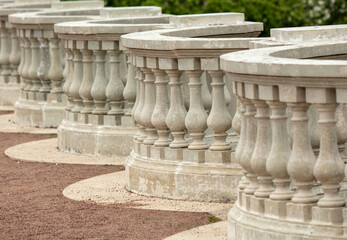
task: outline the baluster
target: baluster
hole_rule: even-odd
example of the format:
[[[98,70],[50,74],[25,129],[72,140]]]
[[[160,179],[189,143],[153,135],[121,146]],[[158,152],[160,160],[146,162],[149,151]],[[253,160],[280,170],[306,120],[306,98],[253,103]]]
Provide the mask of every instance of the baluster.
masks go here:
[[[141,112],[140,120],[142,124],[146,127],[146,131],[147,135],[146,139],[144,139],[143,143],[147,145],[152,145],[157,139],[157,133],[151,121],[151,119],[154,109],[156,100],[155,99],[155,84],[154,86],[155,79],[154,75],[151,69],[147,68],[141,68],[145,75],[145,79],[143,80],[144,86],[145,97],[144,98],[144,104],[143,108]]]
[[[96,62],[96,70],[94,82],[92,86],[91,93],[91,94],[94,99],[95,107],[93,111],[91,112],[94,114],[100,115],[107,114],[108,108],[107,110],[106,103],[107,98],[106,95],[106,90],[108,83],[108,79],[106,78],[105,69],[105,59],[106,51],[102,50],[94,50],[94,54],[96,55],[95,64]]]
[[[139,74],[138,82],[139,84],[139,96],[138,94],[139,99],[139,103],[137,108],[135,112],[134,113],[134,118],[137,123],[138,123],[139,133],[139,134],[137,138],[138,141],[143,142],[145,138],[146,140],[147,134],[145,128],[142,123],[141,118],[141,114],[144,107],[145,97],[145,89],[143,81],[144,79],[144,75],[140,68],[138,68]]]
[[[83,77],[83,73],[82,56],[81,51],[78,49],[73,49],[74,60],[73,58],[74,65],[73,78],[69,91],[74,103],[74,105],[72,109],[71,108],[71,112],[75,113],[79,113],[82,109],[83,108],[83,104],[82,99],[79,93],[79,89],[82,82]]]
[[[55,37],[51,38],[50,39],[50,45],[51,63],[48,75],[52,82],[53,86],[51,93],[62,93],[63,91],[62,87],[63,79],[63,68],[61,62],[61,60],[60,39]]]
[[[11,69],[11,73],[12,83],[19,83],[19,73],[18,71],[19,65],[21,61],[21,52],[19,44],[19,40],[16,33],[16,29],[15,28],[11,28],[10,31],[11,41],[12,39],[11,46],[11,52],[9,58],[10,65]]]
[[[209,115],[207,120],[207,124],[210,129],[214,132],[214,137],[215,141],[210,147],[209,149],[215,151],[223,151],[232,149],[230,143],[225,142],[228,135],[226,132],[231,127],[231,123],[232,119],[226,106],[226,102],[224,92],[224,88],[225,84],[223,79],[224,73],[221,71],[209,71],[209,73],[212,78],[212,84],[211,82],[212,90],[212,107]]]
[[[81,51],[83,58],[82,62],[83,66],[83,73],[82,82],[79,89],[79,96],[77,96],[77,92],[75,95],[78,99],[83,99],[83,105],[80,100],[78,102],[82,108],[80,112],[84,114],[91,114],[93,110],[93,106],[94,102],[91,92],[91,91],[93,84],[94,79],[93,78],[93,70],[92,66],[93,62],[93,51],[88,49],[81,49]]]
[[[134,119],[136,118],[134,118],[135,112],[136,112],[139,105],[140,99],[139,101],[140,91],[140,86],[139,79],[141,72],[140,74],[140,69],[137,67],[133,67],[135,68],[136,76],[135,74],[136,88],[136,100],[134,104],[134,107],[132,109],[131,114]]]
[[[208,114],[210,112],[212,104],[212,97],[208,87],[207,79],[208,75],[206,71],[205,74],[202,75],[201,80],[202,86],[201,84],[201,89],[202,101],[204,108]]]
[[[40,44],[41,56],[41,60],[40,64],[38,68],[37,76],[41,81],[41,87],[38,91],[44,93],[49,93],[51,89],[51,85],[48,73],[49,72],[50,64],[50,55],[49,50],[48,39],[41,36],[39,39],[41,46]]]
[[[170,106],[167,115],[166,119],[166,123],[168,127],[171,131],[173,137],[173,141],[169,144],[170,148],[183,148],[188,147],[188,143],[185,139],[186,128],[185,127],[185,120],[187,113],[183,100],[182,95],[182,83],[180,79],[182,72],[178,70],[167,70],[166,72],[169,77],[170,95]]]
[[[241,133],[241,119],[240,108],[241,104],[239,99],[237,99],[237,103],[236,110],[235,114],[232,120],[232,127],[234,131],[240,135]]]
[[[73,52],[70,48],[66,48],[67,57],[67,61],[68,67],[67,75],[63,89],[64,93],[68,96],[68,104],[65,109],[70,112],[74,105],[73,102],[73,98],[71,97],[70,88],[73,81],[74,71],[74,63],[73,61],[74,57]]]
[[[255,117],[257,124],[257,131],[256,142],[253,154],[251,160],[251,166],[254,172],[258,177],[259,186],[254,193],[255,196],[261,198],[268,198],[274,190],[272,182],[272,176],[267,172],[266,167],[266,163],[268,155],[269,155],[272,143],[271,140],[271,133],[270,110],[268,106],[265,101],[259,100],[252,100],[257,110]]]
[[[7,79],[11,74],[11,72],[9,58],[11,51],[11,43],[10,39],[9,30],[3,25],[5,24],[1,24],[1,44],[0,57],[1,71],[1,75],[4,82],[5,82],[9,79]]]
[[[272,144],[270,152],[267,160],[266,167],[267,170],[274,178],[273,182],[275,186],[275,191],[270,195],[270,199],[275,200],[289,200],[293,197],[293,193],[290,189],[290,185],[291,181],[288,174],[287,170],[287,166],[291,150],[290,147],[289,138],[287,130],[287,125],[286,104],[278,101],[267,101],[267,103],[271,109],[271,113],[270,117],[271,121],[272,139]]]
[[[40,79],[39,79],[37,74],[38,72],[40,61],[40,44],[37,38],[33,36],[30,38],[31,44],[31,64],[29,70],[29,74],[28,74],[32,84],[30,90],[30,91],[34,92],[38,92],[40,90],[41,86],[41,84]]]
[[[244,99],[244,103],[246,108],[246,112],[244,114],[246,121],[246,133],[245,144],[240,160],[240,164],[247,172],[247,178],[249,182],[245,189],[245,193],[252,195],[259,186],[258,185],[257,177],[254,172],[251,166],[251,161],[255,146],[255,142],[257,133],[257,121],[255,120],[256,110],[254,104],[248,99]]]
[[[300,204],[314,203],[318,201],[318,198],[315,193],[312,192],[312,188],[315,181],[313,171],[316,160],[315,156],[313,152],[309,134],[308,125],[308,119],[307,112],[310,104],[302,103],[289,103],[288,106],[290,107],[292,114],[291,120],[293,125],[293,145],[288,164],[288,172],[292,179],[294,179],[297,190],[292,199],[292,202]]]
[[[106,97],[109,99],[110,103],[110,110],[108,111],[108,115],[121,115],[124,113],[123,106],[122,108],[124,98],[123,97],[124,86],[120,75],[120,51],[116,50],[109,50],[108,52],[109,56],[110,70],[110,79],[106,89]]]
[[[238,96],[240,104],[241,125],[240,130],[240,136],[239,141],[235,150],[235,158],[236,162],[240,164],[241,162],[241,157],[245,148],[246,141],[247,123],[245,115],[246,110],[244,102],[244,99]],[[240,190],[244,190],[249,183],[249,179],[247,177],[248,172],[244,169],[243,171],[244,175],[240,181],[239,184],[239,188]]]
[[[20,77],[20,87],[21,93],[20,97],[23,98],[23,91],[25,87],[25,83],[22,77],[24,65],[25,59],[24,38],[20,35],[20,31],[18,29],[18,34],[20,41],[20,59],[20,63],[18,67],[18,73]]]
[[[342,160],[338,150],[336,127],[337,120],[336,119],[336,113],[337,103],[328,103],[326,104],[315,104],[319,113],[319,119],[318,123],[320,128],[320,150],[318,158],[314,167],[314,175],[318,181],[322,184],[323,196],[318,202],[318,207],[341,207],[345,206],[345,201],[339,194],[340,184],[344,177],[345,164]]]
[[[24,29],[25,33],[24,42],[25,55],[25,59],[22,74],[23,79],[25,83],[25,86],[24,91],[27,92],[31,87],[31,82],[29,78],[29,72],[31,60],[31,49],[30,47],[31,43],[28,37],[26,36],[28,32],[25,30]]]
[[[186,116],[185,125],[193,141],[189,144],[188,148],[194,150],[203,150],[209,148],[204,140],[204,132],[207,128],[207,115],[203,105],[202,99],[201,88],[202,83],[200,78],[203,72],[204,71],[198,70],[193,71],[186,71],[186,73],[189,78],[189,82],[188,87],[189,85],[190,101],[189,110]]]
[[[159,138],[155,141],[154,145],[160,147],[164,147],[169,146],[170,142],[169,137],[169,132],[168,128],[166,124],[166,119],[168,112],[169,108],[168,87],[168,82],[166,78],[166,74],[164,70],[152,69],[156,77],[155,85],[156,87],[156,100],[154,110],[151,119],[152,124],[157,130]]]
[[[130,55],[128,55],[127,60],[127,70],[128,68],[127,79],[126,84],[123,92],[124,100],[125,98],[127,105],[126,103],[125,115],[130,115],[136,99],[136,86],[135,73],[130,61]]]

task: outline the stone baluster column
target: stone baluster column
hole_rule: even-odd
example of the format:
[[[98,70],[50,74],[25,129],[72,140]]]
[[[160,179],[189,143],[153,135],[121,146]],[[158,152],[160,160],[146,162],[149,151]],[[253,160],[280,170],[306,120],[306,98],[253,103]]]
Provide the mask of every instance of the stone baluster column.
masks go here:
[[[145,138],[146,140],[147,134],[145,128],[142,123],[141,120],[141,114],[144,107],[145,97],[145,89],[143,81],[144,79],[144,74],[138,66],[139,78],[138,76],[139,92],[139,96],[138,94],[139,102],[138,106],[136,109],[133,116],[134,116],[134,120],[136,121],[138,125],[139,131],[138,137],[136,139],[141,142],[143,142]]]
[[[243,98],[239,96],[238,96],[240,104],[240,114],[241,118],[240,135],[239,141],[236,147],[235,152],[235,158],[236,162],[240,164],[241,162],[241,157],[245,148],[246,143],[247,123],[245,115],[246,109]],[[240,181],[238,186],[240,190],[244,190],[249,183],[249,179],[247,177],[247,171],[244,169],[243,171],[244,175]]]
[[[25,35],[24,40],[25,58],[22,74],[23,79],[25,83],[25,86],[24,91],[27,92],[30,90],[31,86],[31,81],[29,78],[29,71],[31,63],[31,47],[30,49],[31,43],[28,36],[29,34],[30,36],[30,30],[23,30]],[[27,99],[27,96],[26,97]]]
[[[140,74],[140,69],[137,67],[133,65],[133,66],[135,70],[136,76],[135,74],[136,88],[136,100],[132,109],[131,114],[134,120],[134,115],[139,105],[140,99],[139,101],[140,91],[140,86],[139,79],[141,72]]]
[[[189,110],[186,116],[185,123],[186,128],[189,132],[190,136],[193,140],[189,145],[188,148],[194,150],[203,150],[208,148],[207,144],[204,140],[205,133],[204,132],[207,128],[207,115],[203,105],[202,99],[201,88],[202,85],[201,78],[203,71],[199,70],[189,70],[185,72],[189,79],[189,85],[188,83],[189,88],[190,98]]]
[[[318,181],[322,184],[323,196],[318,202],[318,206],[327,208],[340,207],[345,206],[345,201],[339,194],[340,184],[344,178],[344,173],[345,165],[340,156],[337,143],[336,122],[336,110],[337,104],[332,101],[327,101],[327,103],[316,103],[315,105],[319,113],[319,119],[318,123],[320,128],[320,150],[318,158],[314,167],[314,175]],[[329,92],[329,94],[323,94],[321,95],[335,96]]]
[[[19,40],[17,36],[16,30],[15,28],[11,28],[10,30],[11,42],[11,52],[9,58],[10,65],[11,69],[11,75],[9,80],[10,82],[15,84],[19,83],[19,74],[18,70],[21,60],[21,50],[19,44]]]
[[[290,108],[292,113],[292,117],[291,119],[293,127],[293,142],[292,149],[289,160],[288,165],[288,172],[292,179],[295,180],[296,192],[291,200],[295,203],[302,204],[314,203],[318,201],[318,198],[315,193],[312,192],[312,188],[315,181],[313,171],[316,160],[315,156],[313,152],[309,134],[308,125],[308,121],[309,119],[307,113],[310,104],[304,103],[289,103],[288,105]]]
[[[118,50],[109,50],[108,53],[109,57],[110,69],[110,77],[109,82],[106,89],[106,96],[109,101],[110,109],[108,112],[108,115],[120,115],[124,114],[123,105],[123,99],[124,101],[123,95],[124,87],[123,83],[121,79],[120,70],[120,51]]]
[[[10,64],[9,59],[11,51],[11,42],[10,38],[9,29],[5,27],[5,23],[3,22],[1,22],[1,43],[0,54],[1,74],[1,81],[4,83],[8,81],[8,78],[11,74]]]
[[[39,39],[41,46],[40,44],[41,56],[41,61],[39,67],[38,66],[37,76],[41,81],[41,87],[39,90],[39,92],[47,94],[51,91],[51,84],[50,79],[48,73],[49,73],[50,65],[50,59],[49,44],[48,39],[44,37],[42,32],[42,36]]]
[[[68,69],[66,79],[63,88],[64,93],[67,95],[68,99],[68,103],[65,109],[70,112],[74,105],[73,102],[73,98],[71,97],[70,90],[71,85],[73,81],[74,71],[74,61],[73,63],[74,55],[72,49],[67,46],[66,45],[67,61]],[[68,44],[68,42],[65,43]]]
[[[240,108],[241,104],[239,99],[237,99],[237,103],[236,110],[235,114],[232,120],[232,127],[236,133],[240,135],[241,133],[241,119]]]
[[[123,93],[124,98],[126,101],[126,107],[124,111],[124,114],[128,116],[132,115],[131,114],[132,109],[134,105],[134,103],[136,99],[136,87],[135,72],[130,60],[131,58],[131,56],[127,54],[127,67],[128,71],[127,76],[127,80]]]
[[[144,104],[143,108],[141,112],[140,120],[144,127],[146,127],[146,131],[147,135],[146,139],[144,139],[143,143],[147,145],[152,145],[157,139],[157,132],[151,121],[151,119],[154,109],[156,101],[156,91],[154,83],[155,81],[155,77],[151,69],[149,68],[143,67],[141,69],[145,75],[145,79],[143,80],[144,86],[145,97],[144,98]]]
[[[106,77],[105,69],[105,65],[106,59],[105,60],[106,51],[104,50],[94,50],[96,67],[96,70],[94,82],[92,86],[91,93],[92,96],[94,100],[95,106],[94,110],[92,112],[93,114],[98,115],[106,115],[108,110],[106,103],[107,99],[106,94],[106,89],[108,84],[108,80]]]
[[[92,96],[91,91],[93,84],[94,79],[93,78],[93,66],[92,68],[93,60],[93,51],[89,49],[88,49],[86,45],[81,51],[83,58],[82,62],[83,64],[83,75],[81,84],[79,90],[79,95],[78,97],[76,92],[75,97],[79,99],[77,103],[79,103],[81,108],[84,108],[82,109],[81,109],[80,113],[85,114],[91,114],[93,110],[94,100]],[[81,103],[81,99],[83,99],[83,104]]]
[[[208,78],[208,74],[206,71],[205,74],[202,75],[201,80],[202,85],[201,86],[202,101],[204,108],[208,114],[210,112],[212,105],[212,97],[208,87],[207,76]],[[225,98],[225,95],[224,96]]]
[[[83,73],[82,56],[80,49],[74,48],[73,51],[74,58],[73,61],[74,65],[73,78],[69,91],[70,94],[73,100],[74,105],[72,109],[71,108],[71,112],[75,113],[79,113],[82,109],[83,108],[83,104],[82,99],[79,93],[79,89],[81,85],[83,77]]]
[[[211,82],[212,90],[212,105],[210,113],[207,120],[207,124],[210,129],[214,132],[214,142],[209,149],[213,151],[223,151],[231,149],[231,145],[226,140],[228,134],[226,133],[228,129],[230,129],[232,120],[226,105],[226,102],[224,92],[224,88],[225,84],[223,79],[224,73],[221,71],[209,71],[209,73],[212,78],[212,84]]]
[[[176,69],[168,70],[166,72],[169,77],[170,95],[170,106],[167,115],[166,119],[166,123],[168,127],[171,131],[173,137],[173,141],[169,144],[170,148],[183,148],[188,147],[188,143],[185,137],[186,130],[185,125],[185,120],[187,113],[183,100],[182,95],[182,83],[180,79],[182,72]]]
[[[37,37],[33,35],[30,39],[31,45],[31,64],[29,70],[29,77],[31,80],[32,85],[31,86],[30,91],[35,93],[35,94],[40,90],[41,86],[41,82],[37,75],[40,63],[41,58],[40,53],[40,43],[37,38]]]
[[[61,60],[60,39],[55,36],[53,36],[50,40],[50,47],[51,63],[49,71],[49,78],[51,79],[53,87],[51,91],[51,93],[63,93],[62,85],[63,83],[63,68],[61,62]]]
[[[246,194],[252,195],[259,186],[258,185],[257,176],[254,172],[251,165],[251,161],[255,146],[257,131],[257,122],[255,118],[256,113],[256,109],[254,105],[250,99],[245,98],[244,103],[246,108],[246,112],[244,114],[246,121],[246,135],[244,148],[241,157],[240,161],[240,165],[247,171],[247,178],[249,182],[244,190]]]
[[[267,159],[266,168],[271,175],[274,179],[273,182],[275,186],[275,191],[270,195],[270,199],[275,200],[289,200],[293,197],[293,193],[290,189],[290,185],[291,181],[287,170],[287,166],[289,159],[291,150],[290,147],[289,138],[287,130],[287,123],[286,104],[278,101],[267,101],[267,103],[271,109],[271,113],[270,117],[271,121],[272,139],[272,144],[271,149],[269,155]]]
[[[18,67],[18,73],[20,77],[20,97],[23,98],[23,91],[25,87],[25,83],[22,77],[24,64],[25,60],[25,53],[24,44],[24,40],[21,34],[21,30],[17,30],[17,33],[19,37],[20,43],[20,63]]]
[[[268,106],[265,101],[259,100],[252,100],[257,110],[255,117],[257,124],[257,133],[255,146],[253,154],[251,160],[251,166],[254,172],[257,176],[259,186],[254,193],[255,196],[261,198],[268,198],[274,190],[272,182],[272,176],[267,172],[266,167],[267,158],[270,152],[271,146],[272,145],[271,138],[271,129],[270,114],[270,110]]]
[[[152,69],[156,77],[155,85],[156,87],[156,100],[154,110],[151,119],[152,124],[157,130],[159,138],[155,141],[154,145],[158,147],[165,147],[169,146],[170,142],[169,137],[169,131],[168,127],[166,123],[166,118],[168,113],[170,102],[169,104],[168,91],[168,82],[166,76],[167,76],[165,70],[156,69]]]

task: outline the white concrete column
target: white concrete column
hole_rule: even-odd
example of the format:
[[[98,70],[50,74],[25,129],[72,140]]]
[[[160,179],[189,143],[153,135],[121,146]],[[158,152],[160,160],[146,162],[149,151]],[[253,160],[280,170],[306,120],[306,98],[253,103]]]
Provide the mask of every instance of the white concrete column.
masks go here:
[[[207,128],[207,114],[203,105],[202,99],[201,86],[202,86],[201,77],[203,71],[199,70],[189,70],[185,72],[189,79],[189,83],[190,101],[189,110],[186,116],[185,125],[193,141],[189,144],[188,148],[194,150],[203,150],[208,148],[207,144],[204,140],[205,133],[204,133]]]
[[[247,171],[247,178],[249,182],[245,189],[245,193],[250,195],[254,194],[255,190],[259,187],[257,179],[257,175],[254,172],[251,165],[251,161],[252,157],[255,147],[257,132],[257,122],[255,118],[256,113],[256,109],[254,105],[251,100],[245,98],[244,103],[246,108],[246,112],[244,114],[246,121],[246,132],[245,145],[241,157],[240,161],[240,165]]]
[[[140,69],[137,67],[135,67],[132,65],[134,67],[135,71],[136,75],[135,73],[136,89],[136,100],[132,109],[131,114],[134,120],[134,115],[139,105],[140,99],[139,101],[140,89],[140,84],[139,79],[141,72],[140,74]]]
[[[54,38],[50,38],[50,47],[51,63],[49,71],[49,77],[51,80],[53,88],[52,87],[51,93],[62,93],[63,91],[62,87],[63,79],[63,67],[61,63],[60,39],[56,37],[52,37]]]
[[[96,67],[96,70],[94,82],[92,86],[91,93],[92,96],[94,100],[95,107],[92,113],[98,115],[106,115],[108,110],[106,103],[107,99],[106,94],[106,90],[108,83],[108,79],[106,78],[105,67],[106,58],[105,60],[106,52],[105,50],[94,50]]]
[[[235,114],[232,120],[232,127],[235,132],[240,135],[241,129],[241,119],[240,108],[241,104],[239,99],[237,99],[237,103],[236,110]]]
[[[291,180],[288,173],[287,169],[287,165],[289,160],[291,150],[290,147],[289,138],[287,130],[287,123],[286,104],[278,101],[267,101],[267,103],[271,109],[271,116],[272,142],[271,150],[267,159],[266,168],[271,175],[274,179],[273,182],[275,186],[275,191],[270,195],[270,199],[275,200],[290,200],[294,193],[290,190],[290,186]]]
[[[156,100],[155,105],[151,119],[152,124],[156,128],[159,138],[155,141],[154,145],[160,147],[165,147],[169,146],[170,142],[169,137],[169,131],[168,127],[166,123],[166,119],[169,109],[169,104],[170,106],[168,95],[168,82],[166,76],[166,71],[157,69],[152,69],[153,73],[154,73],[156,78],[155,82],[156,90]]]
[[[182,82],[180,81],[180,77],[182,72],[176,69],[171,70],[167,70],[166,72],[169,77],[170,95],[170,106],[167,115],[166,119],[166,123],[168,127],[171,131],[173,137],[173,141],[169,144],[170,148],[183,148],[188,147],[188,143],[185,137],[186,130],[185,125],[185,119],[187,112],[186,108],[185,108],[182,96]]]
[[[84,106],[81,105],[82,109],[81,109],[80,113],[87,114],[91,114],[93,110],[94,100],[91,94],[91,91],[94,79],[93,78],[93,66],[92,68],[93,61],[93,51],[90,50],[86,48],[83,49],[81,49],[82,56],[83,74],[82,81],[79,90],[79,97],[84,100],[82,100]]]
[[[24,90],[27,92],[31,87],[31,81],[29,78],[29,71],[31,63],[31,47],[30,49],[31,43],[27,35],[31,34],[29,30],[23,30],[25,35],[24,40],[25,58],[22,74],[25,84],[25,86]]]
[[[40,64],[37,71],[37,76],[41,81],[41,87],[38,91],[44,93],[49,93],[51,90],[51,84],[48,73],[49,73],[50,65],[50,55],[49,48],[48,39],[43,36],[42,35],[39,39],[40,43],[40,47],[41,55],[40,53],[41,59]]]
[[[9,29],[5,27],[5,26],[2,22],[1,27],[1,34],[0,36],[1,40],[0,57],[1,71],[1,75],[2,77],[6,77],[10,76],[11,72],[9,59],[11,51],[11,43]]]
[[[108,112],[108,115],[120,115],[124,114],[123,103],[124,98],[123,95],[124,87],[123,83],[121,79],[120,70],[120,53],[122,53],[118,50],[109,50],[108,53],[109,57],[110,69],[110,77],[106,90],[106,96],[109,101],[110,109]]]
[[[136,87],[135,72],[130,60],[132,56],[128,55],[127,56],[127,71],[128,69],[127,75],[127,79],[125,87],[123,93],[124,98],[126,101],[126,105],[124,111],[126,112],[124,112],[126,116],[130,116],[133,107],[136,99]]]
[[[336,122],[337,122],[335,113],[337,105],[336,103],[327,103],[325,104],[315,104],[316,107],[319,113],[319,119],[318,123],[320,128],[320,150],[318,158],[314,168],[314,175],[318,181],[322,184],[323,196],[318,202],[318,206],[326,208],[341,207],[345,206],[345,201],[339,194],[340,184],[344,178],[345,165],[340,156],[337,143]]]
[[[208,78],[208,74],[206,71],[201,77],[201,84],[202,82],[201,89],[202,101],[204,108],[208,114],[210,112],[212,105],[212,97],[208,87],[207,76]]]
[[[73,63],[74,55],[72,49],[68,47],[66,47],[67,59],[66,58],[68,69],[67,74],[63,88],[65,95],[67,95],[68,99],[68,103],[65,109],[70,112],[74,105],[73,102],[73,98],[71,97],[70,90],[71,85],[73,81],[74,71],[74,61]],[[68,44],[67,42],[64,44]]]
[[[210,129],[214,132],[214,142],[209,149],[213,151],[223,151],[231,149],[231,145],[226,140],[228,135],[226,132],[230,129],[232,120],[226,105],[224,86],[225,86],[224,79],[223,80],[224,73],[221,71],[209,71],[209,73],[212,78],[212,84],[211,82],[212,90],[212,105],[210,113],[207,120],[207,124]]]
[[[157,132],[151,121],[151,119],[154,109],[156,100],[156,94],[154,82],[155,82],[155,77],[151,69],[145,67],[140,69],[145,73],[145,78],[143,82],[144,84],[144,90],[145,94],[144,99],[144,104],[143,108],[141,112],[140,120],[144,127],[146,127],[146,131],[147,135],[146,139],[144,139],[143,143],[147,145],[152,145],[158,139]]]
[[[134,113],[134,119],[137,123],[138,124],[139,132],[137,139],[138,141],[143,142],[145,138],[146,140],[147,134],[145,128],[142,123],[141,118],[141,114],[144,107],[145,97],[145,89],[143,81],[144,81],[144,74],[140,68],[138,68],[139,74],[138,80],[139,88],[139,96],[138,94],[139,102],[138,106],[136,109]]]
[[[20,34],[20,30],[17,30],[17,33],[19,37],[20,43],[20,63],[18,67],[18,73],[20,76],[20,85],[21,95],[20,95],[22,98],[23,91],[25,87],[25,83],[22,76],[23,74],[23,69],[25,61],[26,56],[25,55],[24,40],[22,36]]]
[[[270,114],[270,110],[268,106],[265,101],[259,100],[252,100],[255,106],[257,111],[255,117],[257,124],[257,133],[255,146],[253,154],[251,160],[251,166],[254,172],[257,176],[259,186],[254,193],[255,196],[261,198],[268,198],[274,190],[272,181],[273,179],[266,169],[266,164],[268,155],[269,155],[272,143],[271,140],[271,129]]]
[[[15,28],[11,28],[10,30],[11,44],[11,52],[9,58],[10,65],[11,69],[11,77],[12,77],[18,81],[15,83],[19,83],[19,74],[18,69],[21,59],[21,50],[19,44],[19,40],[17,36],[16,30]]]
[[[34,92],[38,92],[40,90],[41,86],[41,82],[37,75],[41,59],[40,54],[40,43],[37,38],[33,34],[31,38],[30,37],[31,47],[31,64],[29,70],[29,74],[28,74],[32,84],[30,90],[30,91]]]
[[[74,103],[74,105],[72,109],[71,108],[71,112],[75,113],[79,113],[82,109],[83,108],[83,104],[82,99],[79,93],[79,89],[81,85],[83,77],[83,73],[82,56],[80,49],[73,49],[73,53],[74,57],[73,61],[74,63],[73,79],[69,91]]]

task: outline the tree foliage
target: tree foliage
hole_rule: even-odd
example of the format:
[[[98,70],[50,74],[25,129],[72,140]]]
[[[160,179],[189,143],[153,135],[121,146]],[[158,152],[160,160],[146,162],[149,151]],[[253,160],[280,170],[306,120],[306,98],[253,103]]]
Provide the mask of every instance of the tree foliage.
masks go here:
[[[346,0],[105,0],[108,6],[158,6],[162,7],[163,13],[172,14],[187,14],[229,12],[240,12],[245,13],[245,20],[263,22],[265,30],[263,36],[269,35],[269,28],[287,27],[315,25],[338,24],[347,23],[347,19]]]

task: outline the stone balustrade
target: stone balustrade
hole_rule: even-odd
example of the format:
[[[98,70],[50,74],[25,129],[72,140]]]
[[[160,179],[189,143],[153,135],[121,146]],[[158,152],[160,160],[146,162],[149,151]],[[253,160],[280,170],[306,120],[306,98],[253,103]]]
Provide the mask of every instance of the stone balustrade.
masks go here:
[[[338,135],[343,134],[342,138],[346,138],[346,132],[338,132],[339,126],[336,110],[339,104],[347,104],[346,58],[347,54],[347,41],[330,41],[323,42],[311,42],[288,46],[255,49],[247,51],[231,53],[221,56],[221,67],[233,81],[234,91],[240,102],[241,124],[241,133],[235,156],[237,161],[242,167],[245,175],[238,185],[238,200],[228,215],[229,227],[229,239],[236,240],[283,239],[313,240],[322,239],[347,239],[347,210],[346,206],[347,194],[345,178],[347,171],[339,150]],[[311,127],[313,123],[318,125],[320,133],[317,153],[313,151],[311,140],[312,136]],[[309,113],[309,109],[313,104],[318,112],[318,119]],[[324,34],[329,26],[319,30]],[[287,127],[289,120],[292,127]],[[288,108],[292,114],[288,116]],[[335,31],[335,36],[341,32]]]
[[[44,3],[35,1],[31,1],[30,3],[24,3],[20,1],[13,2],[5,1],[0,2],[1,3],[5,2],[0,8],[0,45],[1,43],[0,52],[0,62],[1,66],[0,77],[0,105],[5,106],[13,106],[19,96],[19,91],[20,79],[18,71],[18,67],[20,63],[21,53],[19,40],[17,36],[17,31],[10,22],[9,24],[8,16],[11,14],[23,12],[43,11],[46,9],[51,7],[53,1],[48,1]]]
[[[83,2],[79,2],[73,5],[70,3],[54,3],[52,10],[43,12],[24,13],[12,14],[9,18],[10,22],[16,30],[19,38],[19,42],[21,49],[21,62],[18,69],[18,72],[21,78],[20,91],[20,96],[15,105],[15,120],[17,124],[25,126],[38,127],[57,127],[60,123],[64,115],[64,109],[67,101],[62,89],[64,78],[63,72],[65,61],[65,53],[60,41],[54,31],[54,24],[59,22],[92,19],[99,18],[99,13],[104,4],[103,1],[88,1],[88,5]]]
[[[55,25],[55,31],[62,40],[67,53],[67,65],[66,80],[63,89],[68,98],[69,103],[66,107],[66,115],[58,129],[58,145],[60,150],[85,154],[109,156],[128,156],[132,147],[132,139],[136,131],[134,122],[131,117],[131,113],[136,97],[136,83],[135,72],[130,63],[131,58],[128,52],[123,49],[120,43],[120,36],[127,33],[172,27],[169,21],[169,17],[161,14],[161,7],[126,7],[122,8],[104,9],[101,13],[102,20],[84,21],[63,23]]]
[[[255,39],[262,30],[262,23],[244,22],[244,14],[232,13],[223,14],[187,15],[172,17],[171,22],[175,24],[176,29],[150,31],[130,34],[122,36],[122,44],[129,51],[132,64],[137,73],[137,97],[132,113],[139,130],[133,141],[133,150],[127,160],[126,166],[127,178],[127,188],[132,191],[148,195],[182,199],[194,199],[210,201],[234,201],[236,197],[236,187],[242,173],[240,166],[235,162],[235,147],[238,138],[231,127],[236,101],[231,99],[225,80],[224,72],[220,69],[219,56],[225,53],[248,49],[249,42]],[[235,125],[240,122],[236,120]]]

